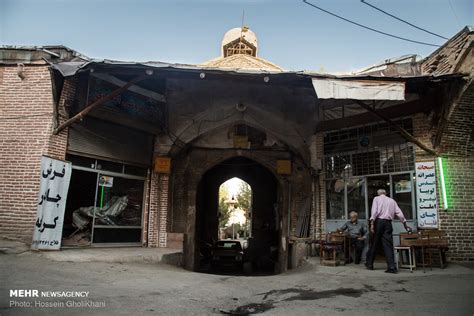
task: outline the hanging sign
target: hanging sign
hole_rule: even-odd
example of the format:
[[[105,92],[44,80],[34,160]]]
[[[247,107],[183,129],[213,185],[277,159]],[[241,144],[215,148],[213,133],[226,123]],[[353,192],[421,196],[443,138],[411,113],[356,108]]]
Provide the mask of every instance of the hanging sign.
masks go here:
[[[71,163],[43,156],[41,162],[41,169],[39,195],[37,206],[37,217],[34,229],[31,248],[35,250],[45,249],[50,250],[59,249],[61,244],[62,231],[66,201],[71,175]]]
[[[416,182],[417,204],[417,210],[418,228],[438,228],[439,221],[438,214],[438,208],[436,188],[436,170],[434,161],[430,161],[428,162],[422,162],[416,163]]]

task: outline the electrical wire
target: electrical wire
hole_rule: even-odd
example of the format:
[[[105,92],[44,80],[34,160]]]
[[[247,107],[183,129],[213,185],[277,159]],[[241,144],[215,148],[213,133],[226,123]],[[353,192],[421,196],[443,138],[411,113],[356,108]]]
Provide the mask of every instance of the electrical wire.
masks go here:
[[[440,47],[441,45],[434,44],[418,41],[403,37],[381,31],[373,28],[348,19],[329,11],[322,8],[311,3],[306,0],[302,0],[306,4],[330,15],[338,18],[347,22],[368,30],[397,39],[406,41],[422,45],[430,46],[435,47]]]
[[[373,8],[374,9],[395,19],[411,26],[417,29],[446,40],[448,40],[449,39],[441,35],[434,33],[423,28],[417,26],[411,23],[392,14],[369,3],[365,0],[361,0],[362,3]]]

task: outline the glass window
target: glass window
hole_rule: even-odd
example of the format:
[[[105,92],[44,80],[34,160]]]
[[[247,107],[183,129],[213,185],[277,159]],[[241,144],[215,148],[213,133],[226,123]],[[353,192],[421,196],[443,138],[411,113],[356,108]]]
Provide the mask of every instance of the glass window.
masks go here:
[[[114,171],[112,172],[122,173],[123,171],[123,164],[107,161],[101,160],[97,160],[97,169],[101,170]]]
[[[87,167],[88,168],[95,169],[96,161],[95,159],[81,156],[71,155],[67,155],[66,158],[67,161],[69,161],[75,166]]]
[[[125,165],[125,174],[135,175],[140,176],[146,177],[147,175],[147,168],[140,167],[128,165]]]
[[[326,206],[327,204],[326,210],[328,219],[345,219],[344,196],[344,192],[345,192],[344,188],[345,184],[344,185],[344,180],[340,179],[335,180],[326,181]]]
[[[91,227],[97,181],[97,173],[73,169],[72,171],[66,204],[64,219],[62,246],[85,246],[90,245]]]
[[[142,212],[144,180],[139,180],[108,176],[100,174],[97,196],[97,207],[95,217],[95,225],[120,226],[141,226]]]
[[[355,211],[359,214],[359,218],[366,219],[366,209],[365,200],[366,196],[365,183],[365,178],[353,178],[348,180],[346,185],[347,187],[347,208],[348,212]]]
[[[413,182],[411,174],[401,174],[397,175],[392,175],[393,191],[393,198],[397,203],[402,211],[406,219],[413,219],[412,194],[413,186]]]

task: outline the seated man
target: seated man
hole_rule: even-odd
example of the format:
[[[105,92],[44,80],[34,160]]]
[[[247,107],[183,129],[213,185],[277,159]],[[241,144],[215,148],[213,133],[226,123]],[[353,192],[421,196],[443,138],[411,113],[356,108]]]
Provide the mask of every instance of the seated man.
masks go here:
[[[359,264],[361,260],[361,257],[364,246],[365,240],[368,235],[368,231],[366,225],[363,221],[358,221],[358,214],[356,211],[352,211],[349,213],[350,221],[348,221],[340,228],[336,230],[341,233],[347,230],[351,238],[351,247],[355,249],[355,259],[354,257],[355,264]]]

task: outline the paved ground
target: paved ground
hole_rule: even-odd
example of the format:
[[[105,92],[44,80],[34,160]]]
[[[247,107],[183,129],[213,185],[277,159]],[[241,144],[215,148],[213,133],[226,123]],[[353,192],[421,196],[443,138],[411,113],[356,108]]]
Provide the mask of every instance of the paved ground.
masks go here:
[[[474,281],[474,266],[451,265],[445,270],[435,269],[424,274],[420,270],[413,273],[403,271],[396,275],[386,275],[382,265],[376,266],[380,270],[368,271],[361,266],[348,265],[344,267],[322,267],[312,258],[305,267],[277,276],[253,277],[192,273],[173,266],[155,263],[79,262],[55,261],[37,253],[25,252],[20,254],[0,255],[0,315],[95,315],[118,314],[203,315],[227,313],[232,314],[245,314],[253,311],[273,315],[473,315]],[[44,291],[89,291],[89,298],[9,298],[10,289],[38,289],[40,294]],[[44,305],[49,303],[70,304],[71,300],[75,304],[83,302],[84,307],[34,307],[35,303]],[[10,307],[12,300],[17,304],[25,302],[33,305],[32,307]],[[105,307],[92,307],[90,302],[101,304],[105,303]]]

